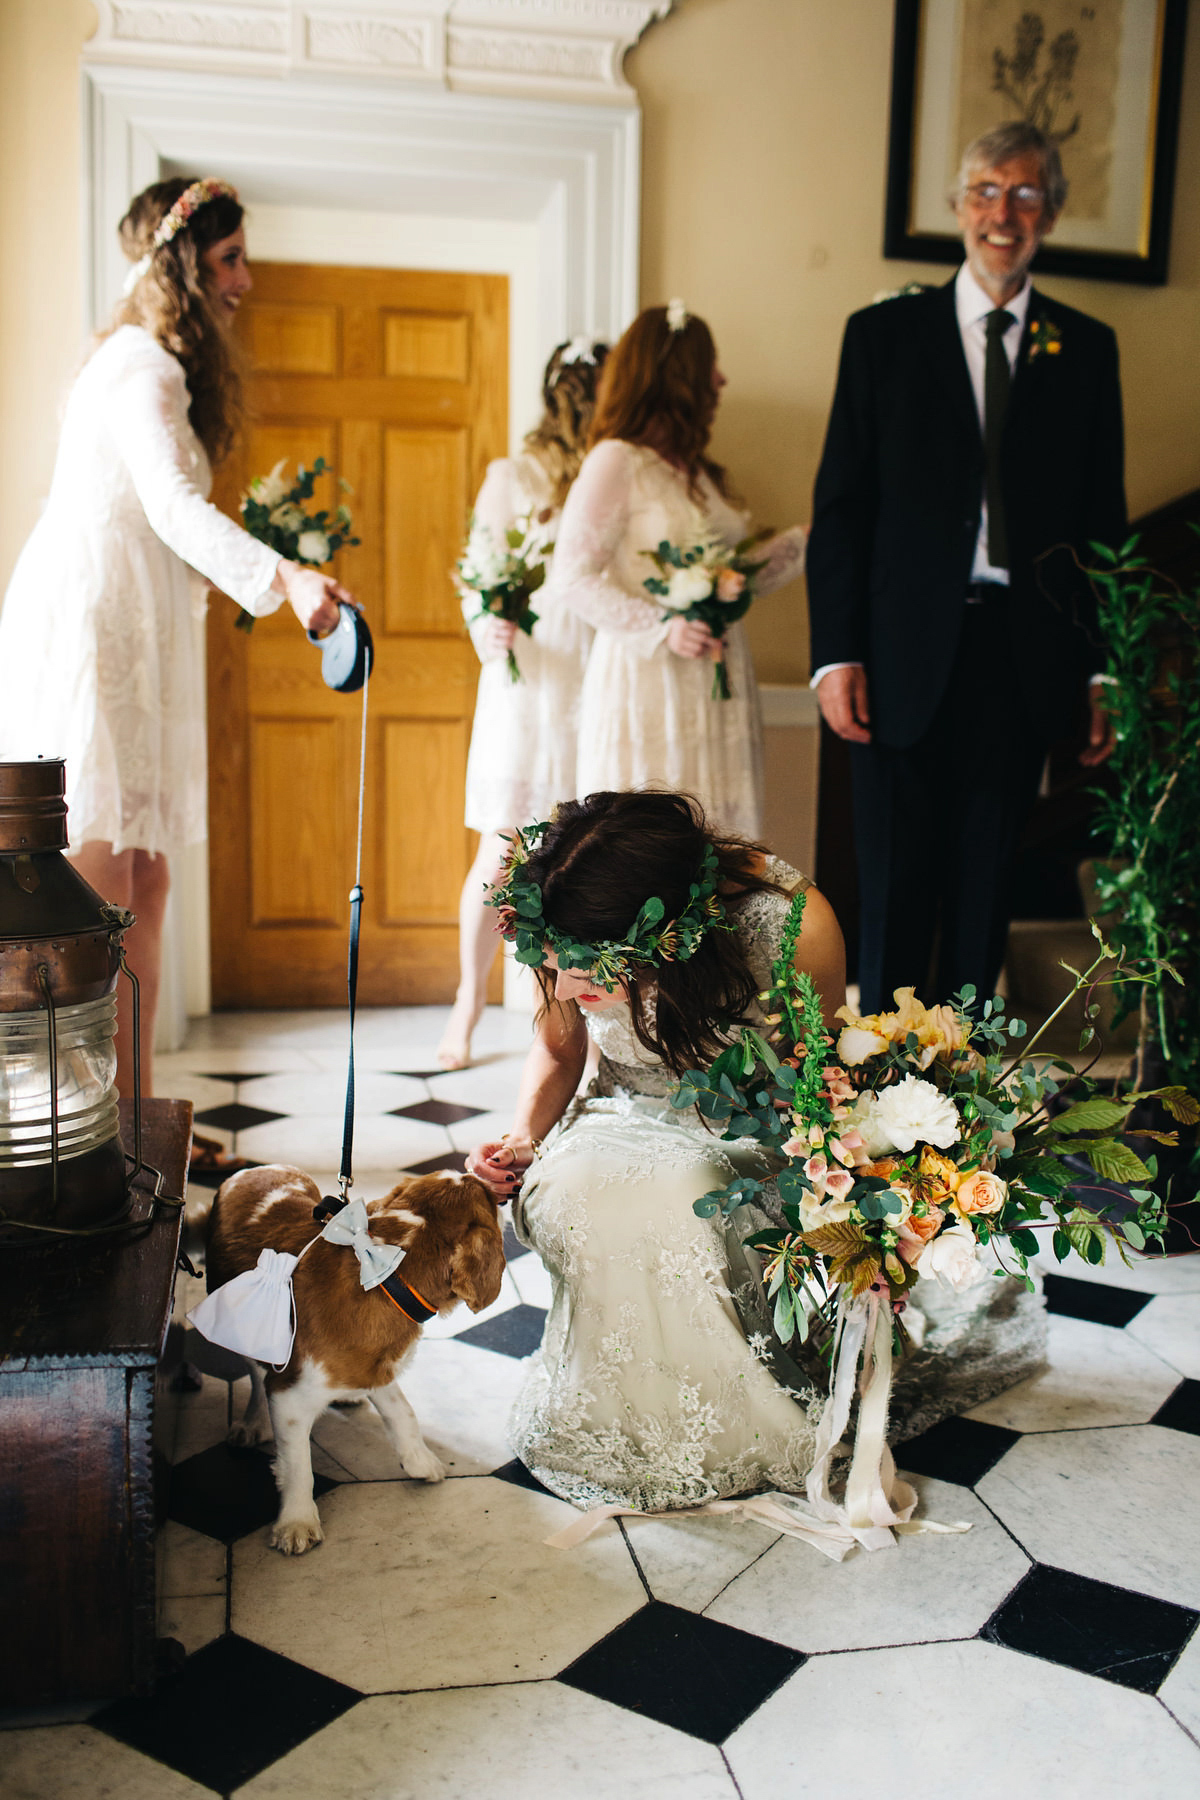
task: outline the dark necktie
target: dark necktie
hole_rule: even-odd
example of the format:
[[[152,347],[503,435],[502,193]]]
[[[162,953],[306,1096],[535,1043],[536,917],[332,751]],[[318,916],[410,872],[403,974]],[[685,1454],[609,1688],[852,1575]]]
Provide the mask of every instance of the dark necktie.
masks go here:
[[[1008,546],[1001,478],[1001,441],[1011,382],[1011,372],[1004,344],[1004,331],[1015,322],[1015,316],[1003,309],[997,309],[987,314],[984,401],[985,491],[988,515],[987,554],[989,565],[999,569],[1008,567]]]

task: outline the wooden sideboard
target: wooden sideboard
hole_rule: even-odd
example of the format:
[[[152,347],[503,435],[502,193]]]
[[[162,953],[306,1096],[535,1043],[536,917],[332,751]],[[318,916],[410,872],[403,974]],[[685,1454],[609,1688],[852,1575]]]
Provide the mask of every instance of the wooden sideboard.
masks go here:
[[[0,1248],[0,1660],[4,1706],[29,1707],[150,1691],[160,1664],[155,1622],[155,1528],[164,1506],[168,1457],[155,1445],[171,1427],[159,1364],[171,1315],[183,1213],[171,1208],[140,1236],[51,1241],[39,1248]],[[165,1176],[165,1193],[184,1196],[193,1109],[188,1102],[148,1100],[143,1103],[143,1157]],[[132,1143],[132,1111],[122,1102],[123,1141]],[[145,1214],[149,1197],[138,1193],[134,1215]]]

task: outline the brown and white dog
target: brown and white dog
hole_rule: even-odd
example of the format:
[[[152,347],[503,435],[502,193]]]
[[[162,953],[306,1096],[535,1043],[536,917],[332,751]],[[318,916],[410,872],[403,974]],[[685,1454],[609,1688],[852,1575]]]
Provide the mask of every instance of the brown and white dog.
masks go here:
[[[353,1249],[321,1239],[298,1261],[293,1278],[296,1330],[291,1357],[281,1372],[251,1364],[252,1388],[244,1419],[229,1432],[230,1443],[251,1446],[274,1436],[276,1456],[273,1466],[282,1501],[270,1543],[286,1554],[300,1554],[323,1539],[313,1491],[310,1434],[318,1415],[334,1401],[367,1397],[380,1414],[409,1476],[436,1483],[446,1472],[424,1442],[415,1414],[396,1382],[397,1370],[419,1340],[421,1328],[382,1288],[363,1290]],[[404,1246],[406,1253],[397,1274],[436,1313],[448,1313],[461,1299],[476,1313],[498,1298],[505,1263],[496,1202],[482,1182],[450,1171],[403,1180],[384,1198],[367,1203],[372,1238]],[[298,1255],[322,1229],[312,1210],[323,1198],[313,1180],[297,1168],[279,1165],[240,1170],[220,1186],[213,1205],[207,1240],[207,1284],[210,1292],[256,1265],[263,1247]]]

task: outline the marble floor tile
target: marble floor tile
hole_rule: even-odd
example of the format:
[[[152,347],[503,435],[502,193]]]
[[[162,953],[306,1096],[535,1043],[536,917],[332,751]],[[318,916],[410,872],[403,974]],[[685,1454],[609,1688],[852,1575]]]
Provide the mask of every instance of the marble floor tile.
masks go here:
[[[474,1065],[464,1070],[446,1073],[432,1077],[428,1084],[430,1093],[437,1098],[452,1102],[460,1102],[501,1111],[511,1111],[523,1064],[522,1057],[503,1056]]]
[[[1200,1491],[1200,1438],[1152,1425],[1115,1430],[1072,1431],[1024,1437],[978,1485],[977,1491],[1031,1556],[1044,1563],[1187,1606],[1200,1607],[1200,1535],[1196,1529],[1196,1496]]]
[[[551,1276],[535,1252],[514,1259],[509,1265],[509,1272],[522,1301],[526,1304],[547,1310],[551,1304],[552,1292]]]
[[[440,1341],[454,1337],[475,1325],[498,1316],[522,1303],[522,1295],[510,1270],[506,1268],[499,1295],[491,1305],[475,1314],[462,1302],[451,1312],[429,1320],[422,1330],[422,1342]]]
[[[703,1612],[728,1585],[759,1560],[779,1539],[779,1534],[757,1522],[726,1517],[681,1516],[673,1519],[625,1518],[621,1523],[654,1598],[691,1611]]]
[[[736,1800],[736,1789],[718,1749],[554,1681],[529,1681],[517,1685],[374,1697],[236,1792],[238,1800],[297,1800],[298,1795],[320,1795],[322,1800],[501,1800],[716,1800]]]
[[[201,1073],[181,1069],[165,1070],[158,1064],[155,1073],[155,1092],[163,1098],[191,1101],[196,1113],[228,1103],[235,1091],[230,1084],[212,1079]]]
[[[1171,1673],[1158,1691],[1158,1698],[1193,1737],[1200,1742],[1200,1631],[1197,1631],[1181,1655]]]
[[[1156,1297],[1126,1329],[1136,1339],[1184,1377],[1200,1380],[1200,1294]]]
[[[240,1103],[285,1114],[343,1118],[346,1093],[346,1072],[344,1067],[339,1071],[314,1071],[268,1075],[238,1084],[238,1099]],[[424,1083],[405,1076],[358,1068],[356,1059],[355,1090],[356,1119],[426,1098]]]
[[[966,1417],[1028,1433],[1148,1422],[1178,1383],[1178,1373],[1121,1330],[1059,1315],[1049,1317],[1048,1368],[970,1411]]]
[[[159,1637],[175,1639],[190,1656],[221,1636],[225,1632],[227,1600],[224,1591],[218,1594],[164,1597],[159,1606],[157,1628]]]
[[[508,1417],[525,1372],[521,1363],[511,1357],[454,1340],[422,1342],[400,1382],[420,1422],[426,1441],[453,1475],[489,1474],[512,1458],[506,1435]]]
[[[155,1089],[169,1095],[172,1091],[168,1084],[176,1074],[185,1077],[213,1072],[261,1075],[283,1072],[312,1072],[315,1064],[307,1051],[278,1042],[262,1045],[256,1040],[253,1014],[216,1015],[245,1024],[234,1028],[218,1048],[208,1041],[208,1020],[192,1019],[189,1023],[189,1044],[180,1051],[155,1054]],[[226,1099],[231,1096],[232,1087],[222,1083]]]
[[[781,1794],[837,1796],[837,1800],[878,1800],[882,1792],[907,1800],[1011,1800],[1016,1796],[1061,1796],[1063,1800],[1190,1799],[1200,1781],[1200,1751],[1153,1698],[975,1640],[813,1657],[723,1746],[744,1800],[778,1800]],[[978,1696],[1003,1696],[1003,1727],[997,1738],[981,1715]]]
[[[117,1742],[88,1724],[44,1726],[0,1734],[0,1788],[5,1800],[62,1800],[69,1795],[82,1800],[212,1800],[212,1790],[191,1780],[137,1750]]]
[[[227,1559],[225,1546],[208,1536],[169,1519],[160,1532],[157,1542],[156,1557],[160,1598],[170,1598],[224,1595]]]
[[[555,1675],[645,1603],[645,1593],[620,1533],[599,1533],[582,1556],[550,1548],[542,1541],[573,1515],[567,1504],[509,1483],[482,1478],[431,1485],[415,1482],[345,1485],[322,1501],[325,1542],[299,1559],[268,1549],[264,1533],[240,1542],[234,1551],[233,1622],[235,1631],[368,1693],[528,1681]]]
[[[485,1112],[473,1118],[451,1123],[446,1128],[454,1148],[467,1152],[480,1143],[498,1141],[505,1133],[511,1130],[513,1122],[513,1104],[501,1110]]]
[[[1043,1274],[1056,1273],[1089,1281],[1153,1294],[1200,1293],[1200,1252],[1168,1257],[1151,1255],[1141,1256],[1127,1250],[1132,1266],[1126,1268],[1115,1249],[1110,1246],[1105,1263],[1098,1266],[1089,1265],[1073,1252],[1059,1265],[1051,1254],[1041,1255],[1030,1265]]]
[[[224,1441],[230,1425],[230,1392],[228,1382],[211,1375],[201,1375],[201,1389],[197,1392],[182,1392],[176,1397],[178,1402],[177,1426],[172,1461],[177,1464],[213,1445]]]
[[[242,1131],[238,1138],[238,1152],[256,1162],[289,1164],[306,1169],[340,1162],[342,1131],[341,1117],[333,1111],[319,1116],[286,1117]],[[353,1165],[356,1172],[382,1171],[395,1172],[416,1161],[431,1157],[449,1147],[443,1128],[383,1115],[364,1114],[356,1119],[353,1144]]]
[[[1028,1571],[1029,1560],[970,1490],[926,1478],[912,1477],[918,1496],[917,1516],[948,1524],[968,1522],[972,1529],[959,1535],[925,1534],[900,1537],[893,1548],[871,1553],[857,1549],[840,1565],[823,1558],[803,1543],[785,1536],[726,1587],[705,1615],[807,1652],[859,1649],[973,1636]]]

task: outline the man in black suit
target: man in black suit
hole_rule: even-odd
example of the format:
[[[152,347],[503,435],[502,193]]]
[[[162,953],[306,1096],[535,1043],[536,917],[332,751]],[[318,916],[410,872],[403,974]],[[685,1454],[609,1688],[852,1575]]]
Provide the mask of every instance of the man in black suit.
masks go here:
[[[1090,586],[1081,569],[1093,540],[1119,545],[1126,528],[1121,410],[1116,341],[1111,329],[1031,288],[1028,265],[1061,210],[1067,189],[1056,147],[1032,126],[1014,122],[985,133],[965,154],[954,201],[967,258],[949,285],[891,299],[851,316],[846,329],[836,392],[817,481],[808,558],[814,685],[827,724],[850,743],[861,903],[859,975],[863,1012],[889,1007],[895,986],[916,986],[920,998],[942,1001],[969,982],[982,998],[992,993],[1003,957],[1008,921],[1008,871],[1017,837],[1034,799],[1048,748],[1090,706],[1084,764],[1100,763],[1112,749]]]

